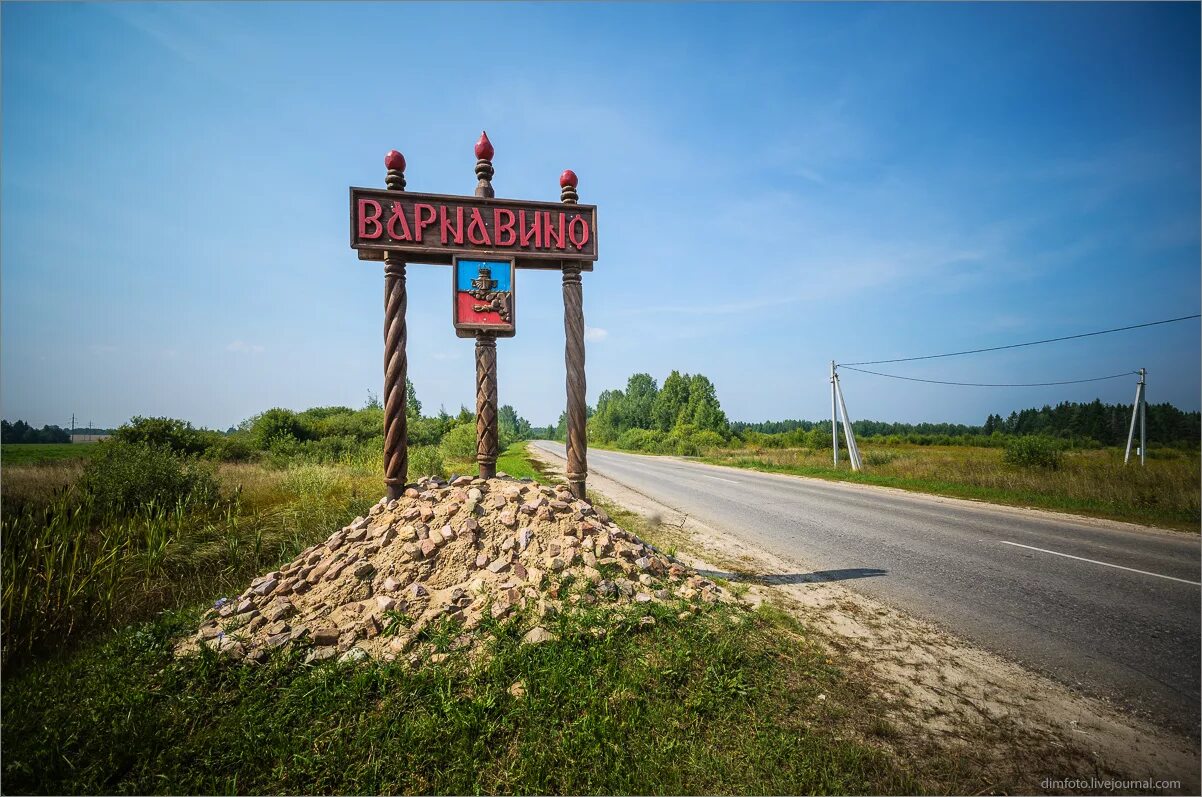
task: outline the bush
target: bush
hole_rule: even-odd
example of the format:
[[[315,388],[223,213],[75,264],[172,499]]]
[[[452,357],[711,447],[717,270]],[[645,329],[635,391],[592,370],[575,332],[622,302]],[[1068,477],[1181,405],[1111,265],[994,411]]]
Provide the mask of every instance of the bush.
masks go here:
[[[427,476],[446,477],[443,460],[438,446],[428,445],[409,448],[409,457],[408,478],[412,481]],[[473,457],[474,455],[474,435],[473,437]]]
[[[101,447],[88,463],[80,481],[83,490],[93,498],[98,509],[121,514],[131,514],[153,503],[161,507],[183,504],[188,505],[211,503],[219,497],[219,490],[211,469],[198,461],[182,457],[168,449],[120,440],[111,440],[97,444]]]
[[[253,445],[260,450],[270,450],[287,441],[305,441],[312,437],[311,431],[291,410],[280,408],[273,408],[261,414],[250,422],[250,434]]]
[[[205,457],[212,460],[228,462],[246,462],[251,460],[255,454],[249,440],[243,435],[235,436],[220,436],[210,444],[205,452]]]
[[[661,430],[648,430],[637,428],[632,428],[622,433],[618,438],[615,444],[620,449],[636,451],[658,452],[666,436]]]
[[[477,452],[476,439],[476,431],[474,423],[462,423],[455,426],[444,436],[439,446],[442,460],[454,462],[474,461]]]
[[[1007,442],[1004,454],[1004,461],[1011,465],[1023,468],[1040,468],[1054,470],[1059,469],[1062,463],[1062,454],[1059,444],[1053,439],[1036,436],[1025,436],[1015,438]]]
[[[165,417],[157,417],[147,418],[136,415],[129,423],[119,427],[112,436],[117,440],[132,444],[165,448],[182,455],[201,455],[220,435],[195,429],[189,422]]]

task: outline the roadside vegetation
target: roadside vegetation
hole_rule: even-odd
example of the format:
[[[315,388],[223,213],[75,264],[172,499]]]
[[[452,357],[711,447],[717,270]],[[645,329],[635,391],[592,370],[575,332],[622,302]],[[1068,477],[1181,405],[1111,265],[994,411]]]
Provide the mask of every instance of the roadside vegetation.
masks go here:
[[[588,420],[589,446],[634,452],[698,457],[710,463],[798,475],[871,484],[1003,504],[1060,511],[1197,532],[1200,524],[1199,491],[1202,414],[1183,412],[1169,404],[1149,405],[1147,467],[1122,464],[1131,406],[1068,402],[988,417],[983,425],[886,423],[865,420],[852,423],[865,469],[853,473],[844,455],[838,468],[832,464],[831,422],[791,420],[756,423],[729,422],[707,377],[671,372],[660,388],[650,374],[631,375],[625,390],[604,390]],[[562,417],[558,426],[548,429],[554,439],[563,440],[567,424]],[[840,426],[840,448],[846,446]]]
[[[2,762],[6,791],[29,793],[908,793],[982,786],[968,761],[943,759],[904,765],[866,713],[867,685],[848,677],[827,650],[793,621],[766,607],[756,613],[730,605],[639,607],[634,615],[598,615],[589,609],[558,616],[551,627],[559,639],[537,647],[520,644],[521,626],[498,620],[488,655],[476,660],[457,654],[414,670],[404,659],[391,663],[304,665],[289,652],[259,667],[204,655],[175,659],[173,644],[219,599],[364,512],[381,494],[378,460],[370,436],[358,445],[323,443],[295,420],[321,414],[330,426],[353,427],[376,408],[343,413],[265,413],[241,431],[245,438],[215,441],[230,460],[215,457],[206,435],[176,420],[139,419],[92,447],[87,461],[5,465]],[[443,473],[474,471],[474,445],[465,446],[467,417],[412,450]],[[522,441],[510,442],[497,466],[514,476],[547,480],[526,458]]]
[[[269,410],[223,435],[169,419],[135,419],[80,458],[5,463],[3,471],[3,776],[7,791],[37,793],[365,792],[426,793],[866,793],[973,792],[986,788],[1036,786],[1022,767],[1002,773],[984,766],[970,744],[958,752],[916,750],[900,737],[867,679],[797,621],[765,605],[755,612],[727,605],[642,607],[631,616],[596,616],[585,608],[552,620],[556,642],[522,646],[517,621],[494,621],[489,654],[476,660],[457,653],[415,669],[406,661],[305,665],[286,652],[259,666],[201,656],[174,658],[172,647],[216,603],[366,511],[381,493],[382,412],[371,401],[364,409]],[[410,473],[475,473],[474,419],[468,411],[424,417],[412,395]],[[499,471],[549,481],[526,457],[524,438],[541,433],[505,408]]]

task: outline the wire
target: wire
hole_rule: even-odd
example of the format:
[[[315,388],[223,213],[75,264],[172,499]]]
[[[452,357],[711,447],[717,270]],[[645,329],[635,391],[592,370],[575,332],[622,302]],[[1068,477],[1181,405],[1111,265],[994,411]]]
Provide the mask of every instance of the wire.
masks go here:
[[[1036,383],[1004,384],[971,383],[925,379],[883,373],[861,369],[845,365],[838,365],[837,368],[844,368],[849,370],[872,375],[908,381],[947,385],[982,387],[1029,387],[1065,385],[1101,381],[1125,377],[1140,373],[1136,371],[1125,372],[1108,376],[1074,380]]]
[[[1068,336],[1009,345],[948,353],[915,357],[859,362],[847,364],[839,364],[839,367],[857,365],[872,365],[913,361],[949,357],[1017,348],[1081,338],[1153,326],[1202,317],[1199,313],[1186,316],[1158,321]],[[1069,384],[1067,383],[1046,383],[1050,384]]]

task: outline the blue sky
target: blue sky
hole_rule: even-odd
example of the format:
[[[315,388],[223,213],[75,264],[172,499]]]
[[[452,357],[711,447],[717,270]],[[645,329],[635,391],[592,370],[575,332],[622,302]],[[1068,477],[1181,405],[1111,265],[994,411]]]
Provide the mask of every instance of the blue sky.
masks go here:
[[[581,201],[599,205],[600,262],[584,279],[590,401],[640,370],[661,381],[672,368],[709,375],[731,419],[820,418],[829,414],[828,364],[1006,344],[1194,313],[1200,308],[1199,7],[1195,4],[779,4],[763,5],[5,4],[2,9],[2,412],[35,423],[116,425],[135,414],[176,416],[221,429],[271,406],[360,405],[382,380],[382,265],[358,261],[347,245],[347,186],[384,186],[383,153],[394,147],[406,154],[409,190],[470,194],[475,184],[472,145],[484,127],[495,146],[497,195],[555,201],[562,169],[577,171]],[[1199,408],[1199,326],[1193,321],[1088,340],[889,368],[906,375],[955,381],[1042,382],[1149,368],[1149,400]],[[843,382],[853,418],[981,423],[986,414],[1065,400],[1131,401],[1135,379],[1056,388],[978,389],[917,385],[846,372]],[[498,345],[500,397],[537,425],[555,421],[564,404],[562,302],[556,273],[520,271],[520,329]],[[409,371],[427,411],[474,402],[473,344],[453,335],[445,266],[409,267]]]

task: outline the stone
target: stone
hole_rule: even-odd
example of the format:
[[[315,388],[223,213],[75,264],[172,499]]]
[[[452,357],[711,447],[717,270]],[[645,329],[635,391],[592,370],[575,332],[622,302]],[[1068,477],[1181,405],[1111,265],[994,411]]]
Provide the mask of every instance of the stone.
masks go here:
[[[653,616],[645,616],[639,619],[639,625],[642,627],[654,626],[656,622]]]
[[[594,584],[599,584],[602,580],[602,574],[594,568],[586,565],[583,569],[582,573],[585,578]]]
[[[415,598],[428,596],[429,594],[427,590],[423,584],[415,582],[409,586],[409,593]]]
[[[421,542],[420,549],[423,558],[429,558],[434,553],[435,553],[438,547],[436,543],[431,539],[426,539]]]
[[[541,626],[536,626],[526,633],[522,638],[523,644],[539,644],[556,640],[556,636]]]
[[[652,596],[644,592],[638,592],[634,597],[634,601],[637,603],[646,603],[652,601]]]
[[[400,587],[400,583],[394,578],[390,576],[383,581],[382,588],[383,590],[389,592],[395,592]]]
[[[275,578],[269,578],[256,587],[254,588],[254,592],[260,596],[266,597],[272,593],[278,585],[279,581]]]
[[[519,578],[524,580],[527,578],[528,572],[524,564],[520,562],[514,562],[512,568],[513,573]]]
[[[507,558],[499,558],[487,566],[488,570],[493,573],[499,573],[506,569],[509,566],[510,562]]]
[[[522,698],[526,693],[526,689],[524,683],[520,680],[513,683],[508,690],[509,694],[515,698]]]
[[[482,491],[478,487],[474,487],[469,489],[467,493],[468,498],[473,501],[478,502],[482,499],[483,495]]]
[[[481,552],[476,558],[475,563],[477,568],[482,568],[488,565],[489,560],[487,555]]]
[[[287,601],[282,600],[271,603],[262,613],[271,622],[275,622],[292,615],[295,611],[294,605]]]
[[[532,538],[533,534],[529,528],[523,528],[519,530],[517,539],[519,550],[520,552],[524,552],[528,546]]]
[[[500,513],[499,519],[502,524],[508,527],[514,527],[517,523],[517,515],[511,510],[507,510]]]
[[[236,610],[236,614],[245,614],[256,608],[254,604],[251,600],[247,599],[239,603]]]
[[[592,551],[586,550],[581,555],[583,563],[590,568],[596,567],[597,563],[597,559]]]
[[[381,595],[376,597],[375,600],[378,609],[385,612],[393,609],[396,606],[397,600],[391,597]]]
[[[337,644],[339,636],[339,630],[332,626],[325,626],[314,631],[312,637],[314,646],[331,646]]]
[[[333,647],[322,647],[311,649],[304,659],[305,663],[316,663],[333,658],[337,653],[337,649]]]
[[[652,562],[648,558],[644,556],[639,558],[635,560],[635,565],[639,567],[642,570],[646,570],[650,568]]]
[[[287,632],[282,632],[268,637],[265,643],[267,647],[274,649],[282,646],[290,640],[290,634]]]
[[[564,569],[565,565],[564,560],[559,557],[553,557],[550,562],[550,569],[554,572],[559,573]]]
[[[474,518],[468,517],[463,524],[463,528],[470,532],[475,532],[479,530],[480,526],[478,521]]]

